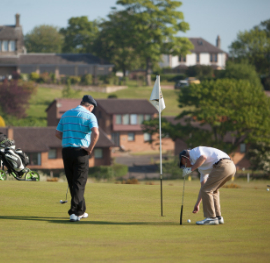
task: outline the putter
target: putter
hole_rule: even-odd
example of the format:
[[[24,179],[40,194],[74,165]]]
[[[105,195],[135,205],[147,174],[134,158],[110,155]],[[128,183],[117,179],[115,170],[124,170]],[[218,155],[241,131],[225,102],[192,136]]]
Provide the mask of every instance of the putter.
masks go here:
[[[182,221],[183,211],[184,195],[185,185],[185,175],[184,177],[183,187],[182,198],[182,202],[180,216],[180,225],[182,225]],[[185,167],[186,169],[186,164]]]
[[[60,203],[63,204],[67,203],[68,201],[67,200],[68,188],[67,186],[66,199],[65,201],[60,200]]]

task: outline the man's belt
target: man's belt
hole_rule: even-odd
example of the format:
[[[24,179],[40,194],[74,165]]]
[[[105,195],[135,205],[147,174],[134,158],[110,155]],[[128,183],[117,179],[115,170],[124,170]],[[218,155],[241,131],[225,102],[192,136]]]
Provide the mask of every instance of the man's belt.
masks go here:
[[[232,160],[229,158],[221,158],[220,160],[215,163],[216,166],[220,161],[225,160]]]

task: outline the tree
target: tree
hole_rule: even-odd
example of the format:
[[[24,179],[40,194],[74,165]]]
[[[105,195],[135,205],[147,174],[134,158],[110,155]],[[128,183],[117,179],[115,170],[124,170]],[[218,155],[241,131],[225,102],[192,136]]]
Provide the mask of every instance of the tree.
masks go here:
[[[121,13],[123,17],[129,17],[129,25],[131,25],[129,34],[132,35],[132,47],[140,58],[145,63],[147,79],[146,78],[147,85],[151,85],[151,71],[154,65],[160,61],[161,55],[166,54],[175,55],[186,54],[194,47],[187,38],[177,36],[179,31],[186,32],[189,28],[189,24],[183,21],[184,17],[183,13],[177,10],[182,4],[182,2],[170,0],[118,0],[117,4],[125,8]]]
[[[270,173],[270,144],[269,144],[262,142],[257,142],[259,143],[252,144],[247,154],[247,156],[249,159],[251,166],[252,169],[255,170],[262,170],[268,173]]]
[[[36,92],[36,88],[33,83],[29,82],[24,82],[24,83],[16,81],[12,81],[12,82],[5,81],[4,83],[0,85],[0,103],[3,113],[7,115],[10,115],[14,116],[19,119],[22,118],[26,117],[26,111],[29,105],[29,98],[30,100],[32,93]]]
[[[61,49],[63,41],[63,38],[61,34],[59,34],[57,27],[52,26],[48,25],[39,25],[41,26],[36,26],[30,33],[26,34],[24,41],[28,52],[45,53],[61,53]]]
[[[241,61],[246,59],[252,64],[256,67],[257,72],[261,74],[270,74],[270,18],[269,20],[263,21],[260,25],[255,27],[249,31],[239,32],[237,36],[237,40],[232,43],[230,47],[230,55],[238,61]]]
[[[98,24],[97,20],[91,21],[90,22],[86,16],[82,16],[80,17],[73,17],[68,20],[68,27],[66,28],[62,28],[61,27],[60,32],[64,37],[64,42],[63,46],[62,51],[66,53],[84,53],[91,52],[91,47],[99,31]]]
[[[108,16],[109,20],[104,20],[100,25],[101,30],[93,45],[93,53],[98,56],[109,61],[114,65],[114,71],[121,70],[125,78],[127,70],[131,70],[140,67],[140,60],[133,46],[133,33],[132,35],[133,26],[132,22],[129,17],[125,12],[121,12],[113,11]]]
[[[179,107],[185,109],[176,117],[185,121],[185,124],[179,123],[175,125],[163,121],[162,132],[164,136],[168,136],[174,140],[178,139],[182,139],[191,147],[202,145],[215,147],[223,150],[229,153],[236,149],[243,141],[252,143],[257,141],[269,143],[270,141],[269,133],[270,123],[269,117],[270,111],[270,101],[260,86],[256,86],[248,81],[244,80],[224,79],[220,79],[216,81],[205,81],[200,84],[190,86],[181,89],[178,97]],[[153,134],[158,132],[158,128],[153,121],[147,125],[146,130],[152,130]]]
[[[229,61],[226,66],[226,69],[221,71],[218,77],[221,78],[237,79],[238,80],[242,79],[243,80],[247,80],[252,84],[256,86],[261,86],[261,82],[258,74],[254,66],[247,63],[234,63]]]

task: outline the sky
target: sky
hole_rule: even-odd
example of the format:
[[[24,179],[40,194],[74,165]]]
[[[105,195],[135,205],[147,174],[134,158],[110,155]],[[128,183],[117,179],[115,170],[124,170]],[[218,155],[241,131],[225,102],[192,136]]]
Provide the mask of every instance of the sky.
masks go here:
[[[201,37],[215,46],[218,34],[221,39],[221,48],[228,53],[230,44],[237,39],[237,34],[241,31],[249,30],[262,21],[270,19],[270,0],[186,0],[182,0],[182,5],[178,10],[183,12],[185,21],[190,24],[190,30],[185,33],[181,32],[178,35],[186,37]],[[44,1],[38,0],[0,0],[1,4],[0,15],[0,25],[11,25],[15,24],[15,14],[20,13],[20,24],[22,25],[24,34],[28,33],[36,26],[44,24],[60,27],[67,27],[69,17],[87,16],[89,20],[102,18],[106,18],[112,7],[117,7],[118,10],[122,8],[116,4],[116,0],[48,0]]]

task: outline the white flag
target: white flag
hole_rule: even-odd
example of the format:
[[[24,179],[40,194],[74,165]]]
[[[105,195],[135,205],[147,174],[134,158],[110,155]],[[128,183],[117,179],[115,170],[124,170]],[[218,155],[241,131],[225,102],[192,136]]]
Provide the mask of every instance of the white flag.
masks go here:
[[[164,108],[165,110],[165,103],[163,97],[163,96],[160,85],[160,76],[156,76],[156,80],[150,97],[150,101],[153,105],[159,112],[159,108],[161,113]],[[160,109],[159,106],[159,102],[160,104]]]

